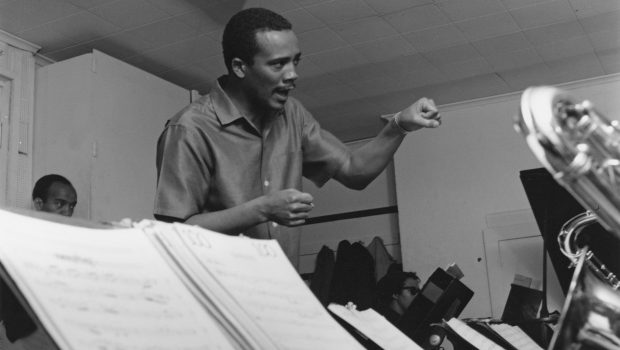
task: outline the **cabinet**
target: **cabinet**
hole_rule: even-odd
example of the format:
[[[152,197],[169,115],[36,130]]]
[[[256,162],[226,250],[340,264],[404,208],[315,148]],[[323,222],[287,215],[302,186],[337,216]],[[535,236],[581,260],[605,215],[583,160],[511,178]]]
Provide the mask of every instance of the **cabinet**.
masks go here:
[[[32,124],[34,100],[34,80],[35,62],[34,53],[40,48],[0,30],[0,206],[29,207],[30,203],[31,174],[32,164]]]
[[[127,217],[137,220],[152,217],[153,200],[156,183],[156,143],[165,121],[191,101],[189,91],[98,51],[42,67],[37,70],[34,142],[33,176],[35,180],[45,174],[56,173],[66,176],[75,186],[79,200],[73,216],[94,220],[117,220]]]

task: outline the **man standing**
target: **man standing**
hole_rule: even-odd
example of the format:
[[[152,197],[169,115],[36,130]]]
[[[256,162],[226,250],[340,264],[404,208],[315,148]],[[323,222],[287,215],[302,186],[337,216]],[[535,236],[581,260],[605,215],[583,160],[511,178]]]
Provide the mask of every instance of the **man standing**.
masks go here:
[[[224,29],[222,45],[228,74],[218,79],[209,93],[185,108],[167,122],[158,142],[157,153],[158,179],[154,210],[155,218],[167,221],[181,221],[224,233],[235,234],[243,233],[252,237],[277,239],[293,264],[297,266],[299,245],[299,225],[303,224],[314,205],[312,196],[301,191],[301,176],[307,177],[320,187],[331,177],[352,189],[363,189],[385,168],[407,133],[425,127],[440,126],[440,116],[432,100],[423,98],[395,115],[375,138],[359,149],[352,151],[330,133],[324,130],[300,102],[289,96],[298,78],[296,68],[301,58],[301,52],[290,22],[272,11],[260,8],[250,8],[239,12],[231,18]]]

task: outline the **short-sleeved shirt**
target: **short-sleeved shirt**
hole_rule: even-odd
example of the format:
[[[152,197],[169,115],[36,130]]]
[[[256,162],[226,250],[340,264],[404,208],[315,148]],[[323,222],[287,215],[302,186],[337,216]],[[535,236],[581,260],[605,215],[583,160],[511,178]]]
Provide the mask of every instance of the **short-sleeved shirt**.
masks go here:
[[[170,217],[183,221],[196,214],[217,211],[233,207],[270,193],[289,188],[302,189],[301,177],[305,176],[319,186],[329,180],[344,163],[349,155],[347,147],[330,133],[322,129],[312,115],[296,99],[289,97],[282,111],[268,120],[263,120],[263,131],[257,129],[234,105],[222,88],[227,77],[220,77],[210,92],[186,107],[168,121],[157,145],[157,161],[158,179],[154,209],[155,218]],[[293,264],[297,267],[299,251],[299,228],[283,227],[271,221],[256,226],[243,233],[249,237],[277,239]]]

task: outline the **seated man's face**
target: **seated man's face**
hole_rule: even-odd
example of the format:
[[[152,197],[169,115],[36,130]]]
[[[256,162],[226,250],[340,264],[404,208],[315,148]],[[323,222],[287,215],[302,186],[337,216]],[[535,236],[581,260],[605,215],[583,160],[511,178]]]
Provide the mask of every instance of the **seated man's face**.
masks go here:
[[[420,286],[420,280],[412,278],[407,278],[404,282],[404,284],[399,295],[397,296],[396,300],[402,310],[407,310],[411,303],[414,299],[417,294],[418,294]]]
[[[47,197],[45,201],[39,197],[34,200],[34,206],[36,210],[41,211],[59,214],[65,216],[72,216],[74,208],[77,203],[77,195],[72,186],[58,182],[54,182],[48,190]]]

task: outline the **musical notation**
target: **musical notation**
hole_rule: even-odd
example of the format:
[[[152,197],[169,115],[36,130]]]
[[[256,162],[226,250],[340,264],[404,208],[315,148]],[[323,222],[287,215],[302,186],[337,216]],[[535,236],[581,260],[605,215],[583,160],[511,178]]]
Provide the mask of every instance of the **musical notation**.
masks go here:
[[[351,325],[383,349],[404,350],[422,350],[422,348],[403,333],[381,315],[371,308],[361,311],[345,306],[331,303],[333,304],[328,305],[328,309]]]
[[[504,350],[504,348],[498,345],[467,325],[463,321],[453,318],[446,322],[449,327],[458,335],[472,345],[478,349],[483,350]]]
[[[201,311],[201,306],[181,283],[140,229],[101,230],[81,228],[29,218],[6,212],[0,211],[0,220],[4,224],[0,234],[0,259],[20,290],[55,341],[64,349],[109,348],[110,344],[118,344],[116,348],[131,349],[180,349],[178,339],[182,339],[187,348],[218,349],[234,348],[209,315]]]
[[[307,287],[290,263],[276,241],[234,237],[215,233],[211,233],[208,238],[209,244],[196,244],[196,237],[207,234],[205,230],[195,227],[172,225],[169,230],[160,230],[159,235],[163,237],[172,253],[177,255],[177,261],[185,264],[184,270],[196,272],[191,276],[206,289],[213,288],[214,280],[226,290],[214,291],[213,295],[224,295],[220,303],[235,303],[243,305],[243,312],[250,319],[243,322],[254,322],[280,347],[288,349],[315,349],[331,342],[334,348],[354,349],[361,347],[329,315]]]
[[[246,349],[251,348],[304,350],[325,349],[362,349],[361,345],[330,316],[299,276],[276,241],[233,237],[186,225],[165,223],[145,220],[132,228],[112,229],[94,229],[49,222],[0,210],[0,222],[4,223],[0,235],[0,261],[16,287],[44,330],[42,339],[52,339],[60,349],[194,350],[199,349]]]
[[[542,348],[529,337],[523,330],[516,326],[512,326],[507,324],[490,324],[489,326],[496,332],[512,345],[516,348],[522,350],[542,350]]]

